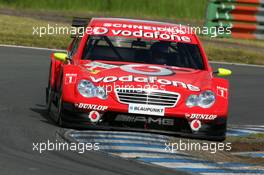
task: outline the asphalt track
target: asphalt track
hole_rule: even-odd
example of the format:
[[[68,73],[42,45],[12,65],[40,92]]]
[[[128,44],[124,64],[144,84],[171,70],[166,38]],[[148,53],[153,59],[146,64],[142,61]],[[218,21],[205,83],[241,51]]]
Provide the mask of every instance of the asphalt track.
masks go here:
[[[39,175],[53,174],[60,175],[76,174],[129,175],[145,175],[150,174],[154,175],[163,174],[175,174],[175,171],[159,167],[141,164],[131,160],[124,161],[123,159],[98,152],[85,152],[84,154],[68,151],[62,152],[48,151],[41,154],[32,150],[32,143],[41,142],[54,141],[58,138],[56,134],[59,130],[46,116],[44,104],[44,87],[46,86],[50,51],[29,49],[0,47],[0,126],[1,135],[0,154],[0,175],[11,175],[15,174],[24,175],[34,174]],[[222,67],[231,68],[234,74],[230,77],[231,85],[230,113],[229,124],[264,124],[263,115],[264,83],[263,79],[264,73],[264,68],[226,65],[212,65],[215,67]]]

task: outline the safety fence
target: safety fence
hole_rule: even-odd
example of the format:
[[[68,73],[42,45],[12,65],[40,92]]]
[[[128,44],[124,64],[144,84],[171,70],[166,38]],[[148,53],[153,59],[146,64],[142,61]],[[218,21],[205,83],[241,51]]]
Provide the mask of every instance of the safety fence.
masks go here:
[[[223,37],[241,38],[246,39],[259,39],[264,40],[264,0],[210,0],[208,4],[206,22],[206,27],[213,27],[220,28],[218,27],[230,28],[231,32],[220,35]]]

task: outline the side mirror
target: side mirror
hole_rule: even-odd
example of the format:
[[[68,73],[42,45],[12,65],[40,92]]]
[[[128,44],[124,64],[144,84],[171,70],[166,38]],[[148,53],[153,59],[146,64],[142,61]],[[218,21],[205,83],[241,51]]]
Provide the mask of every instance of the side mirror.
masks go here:
[[[54,53],[54,59],[58,60],[59,61],[65,62],[67,59],[67,54],[65,53]]]
[[[214,72],[218,75],[217,76],[221,77],[230,76],[232,73],[232,71],[228,69],[220,68],[218,68],[217,72]]]

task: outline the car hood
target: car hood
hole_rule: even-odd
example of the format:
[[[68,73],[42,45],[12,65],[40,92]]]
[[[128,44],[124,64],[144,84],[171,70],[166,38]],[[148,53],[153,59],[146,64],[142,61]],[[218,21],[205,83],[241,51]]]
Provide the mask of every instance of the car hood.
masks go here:
[[[151,87],[155,85],[155,89],[163,89],[172,91],[176,91],[180,89],[188,91],[200,91],[204,89],[210,88],[212,80],[210,73],[208,71],[185,68],[167,66],[159,65],[147,64],[133,63],[121,62],[99,61],[82,61],[80,65],[81,70],[82,74],[82,78],[86,78],[90,80],[95,84],[102,86],[108,85],[112,85],[117,86],[122,88],[125,85],[131,85],[131,87],[136,88],[142,86],[150,85]]]

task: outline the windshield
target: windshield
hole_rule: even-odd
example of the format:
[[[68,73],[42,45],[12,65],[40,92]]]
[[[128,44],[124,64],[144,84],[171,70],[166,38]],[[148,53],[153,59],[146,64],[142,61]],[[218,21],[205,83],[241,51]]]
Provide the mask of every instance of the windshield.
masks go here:
[[[83,60],[95,60],[114,61],[131,62],[135,62],[147,64],[157,64],[171,66],[190,68],[195,69],[199,69],[203,70],[204,68],[203,60],[200,53],[198,46],[194,44],[191,44],[176,42],[165,41],[147,40],[136,38],[114,37],[102,36],[90,36],[87,41],[83,54]]]

